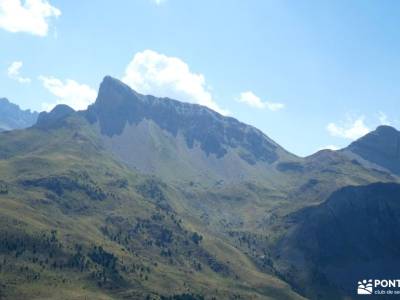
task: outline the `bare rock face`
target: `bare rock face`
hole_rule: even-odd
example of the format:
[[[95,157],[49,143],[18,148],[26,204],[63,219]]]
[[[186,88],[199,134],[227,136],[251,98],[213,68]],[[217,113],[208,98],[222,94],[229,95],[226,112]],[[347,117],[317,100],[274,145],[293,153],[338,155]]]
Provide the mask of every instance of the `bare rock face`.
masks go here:
[[[127,161],[126,151],[138,154],[134,150],[140,149],[140,144],[150,144],[149,139],[153,139],[153,145],[158,143],[173,147],[161,150],[155,146],[151,149],[147,149],[147,153],[152,153],[153,169],[161,168],[156,162],[168,162],[168,157],[179,151],[185,152],[179,157],[173,157],[174,161],[188,159],[179,166],[187,165],[194,167],[205,157],[213,161],[228,160],[239,165],[246,165],[245,168],[250,168],[258,163],[270,165],[279,159],[281,153],[290,154],[256,128],[242,123],[231,117],[225,117],[203,106],[181,102],[167,98],[159,98],[139,94],[123,83],[110,77],[105,77],[100,87],[97,100],[86,112],[86,118],[92,123],[98,124],[101,133],[111,148],[115,150],[117,155]],[[133,156],[128,163],[140,169],[140,162],[135,163]],[[151,126],[153,132],[148,132],[144,135],[139,132],[143,127],[148,131]],[[125,154],[121,154],[121,149],[125,149]],[[145,136],[146,140],[140,140]],[[135,145],[135,149],[131,148]]]

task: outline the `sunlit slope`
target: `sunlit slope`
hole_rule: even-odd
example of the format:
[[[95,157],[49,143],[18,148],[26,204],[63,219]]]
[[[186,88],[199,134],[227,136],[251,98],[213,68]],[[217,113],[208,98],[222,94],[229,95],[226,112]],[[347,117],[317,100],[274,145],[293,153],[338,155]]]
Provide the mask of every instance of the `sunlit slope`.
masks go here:
[[[228,299],[239,295],[243,299],[294,299],[299,298],[288,285],[275,277],[261,272],[249,258],[221,237],[197,227],[193,219],[180,216],[175,208],[178,202],[179,192],[157,179],[136,174],[122,164],[115,161],[106,151],[97,135],[83,118],[64,107],[58,107],[54,114],[41,119],[36,127],[25,130],[2,133],[0,137],[0,168],[1,172],[0,197],[0,218],[1,226],[0,243],[2,296],[6,299],[112,299],[157,299],[161,296],[192,294],[192,300],[205,298]]]

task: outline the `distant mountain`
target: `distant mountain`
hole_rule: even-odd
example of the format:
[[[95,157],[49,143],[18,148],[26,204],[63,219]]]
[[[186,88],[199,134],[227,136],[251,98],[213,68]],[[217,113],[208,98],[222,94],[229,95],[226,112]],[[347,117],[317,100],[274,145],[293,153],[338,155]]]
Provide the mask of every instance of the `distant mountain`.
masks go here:
[[[89,107],[86,113],[88,120],[98,126],[103,137],[103,141],[114,154],[127,164],[143,172],[161,175],[165,178],[173,176],[196,181],[210,178],[226,180],[236,180],[246,178],[265,177],[266,169],[281,158],[290,159],[296,157],[289,153],[256,128],[242,123],[231,117],[225,117],[203,106],[181,102],[167,98],[159,98],[139,94],[123,83],[110,77],[105,77],[100,87],[98,97],[95,103]],[[178,172],[171,172],[171,170],[181,170]]]
[[[36,112],[32,112],[29,110],[21,110],[19,106],[10,102],[7,98],[0,98],[0,130],[8,130],[26,128],[32,126],[36,121],[39,114]]]
[[[400,132],[394,128],[389,126],[380,126],[374,131],[362,137],[350,145],[342,151],[348,154],[352,154],[357,158],[361,158],[361,162],[368,162],[373,164],[373,166],[385,169],[395,174],[400,175]]]
[[[357,281],[363,278],[396,278],[400,265],[399,255],[400,251],[400,185],[392,183],[378,183],[365,186],[343,188],[334,193],[327,201],[317,206],[308,207],[290,215],[286,219],[288,224],[291,228],[286,237],[280,242],[276,253],[277,257],[276,265],[288,280],[301,290],[306,296],[312,299],[340,299],[346,296],[355,297]]]
[[[54,129],[63,125],[64,124],[63,122],[68,116],[72,115],[75,111],[70,107],[64,104],[60,104],[56,106],[55,106],[51,112],[41,112],[38,117],[37,121],[35,125],[40,128]]]

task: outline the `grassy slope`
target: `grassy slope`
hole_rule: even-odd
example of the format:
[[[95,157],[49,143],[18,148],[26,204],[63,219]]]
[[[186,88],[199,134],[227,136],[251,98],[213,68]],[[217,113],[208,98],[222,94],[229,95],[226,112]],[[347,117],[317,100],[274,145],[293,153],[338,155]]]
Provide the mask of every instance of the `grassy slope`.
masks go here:
[[[399,182],[398,177],[376,170],[367,169],[358,163],[332,151],[325,151],[308,158],[294,162],[300,167],[281,172],[282,180],[278,180],[274,185],[258,182],[227,185],[216,185],[208,189],[197,186],[180,186],[182,193],[186,196],[180,206],[188,217],[196,215],[199,221],[198,230],[207,230],[229,239],[230,244],[250,258],[252,262],[267,273],[275,273],[279,276],[280,272],[275,264],[277,259],[273,254],[278,242],[289,232],[294,224],[287,222],[285,216],[307,206],[314,206],[323,202],[334,191],[342,187],[352,185],[362,185],[374,182]],[[301,272],[291,278],[292,284],[298,284],[297,279],[301,276]],[[312,284],[307,286],[312,290]]]
[[[149,295],[157,299],[158,295],[181,294],[187,292],[205,295],[208,300],[214,296],[218,299],[241,297],[245,299],[282,299],[299,298],[288,285],[276,277],[271,251],[275,243],[290,228],[290,224],[281,223],[282,217],[297,209],[323,201],[334,189],[351,184],[356,185],[379,181],[393,181],[397,179],[377,171],[366,170],[358,164],[330,152],[324,152],[312,157],[294,161],[302,167],[281,171],[273,169],[273,183],[262,181],[229,185],[217,183],[208,187],[195,184],[167,185],[155,178],[138,175],[112,159],[103,148],[95,130],[75,115],[56,130],[31,129],[2,133],[0,137],[0,219],[1,229],[0,257],[1,279],[0,294],[6,299],[64,299],[143,299]],[[193,236],[195,232],[204,238],[196,243]]]
[[[180,294],[186,292],[205,295],[208,300],[213,296],[219,299],[238,297],[242,299],[299,298],[285,283],[270,275],[260,272],[249,258],[230,244],[226,238],[203,229],[193,217],[177,214],[176,209],[182,201],[178,192],[154,179],[137,175],[113,160],[103,151],[94,133],[81,119],[73,117],[64,127],[54,130],[32,129],[2,133],[0,139],[0,238],[1,298],[9,299],[144,299],[148,296],[155,299],[160,295]],[[201,234],[204,240],[195,242],[194,232]]]

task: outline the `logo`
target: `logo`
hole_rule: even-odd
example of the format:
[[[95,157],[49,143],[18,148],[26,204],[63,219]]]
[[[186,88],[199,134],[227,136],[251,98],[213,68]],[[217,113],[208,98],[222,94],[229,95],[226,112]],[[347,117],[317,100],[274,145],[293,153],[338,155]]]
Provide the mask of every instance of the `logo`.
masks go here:
[[[367,280],[366,279],[358,281],[357,286],[357,294],[360,295],[393,295],[400,296],[400,279],[371,279]]]
[[[360,295],[371,295],[373,292],[373,283],[372,279],[368,279],[370,280],[366,280],[358,281],[357,294]]]

